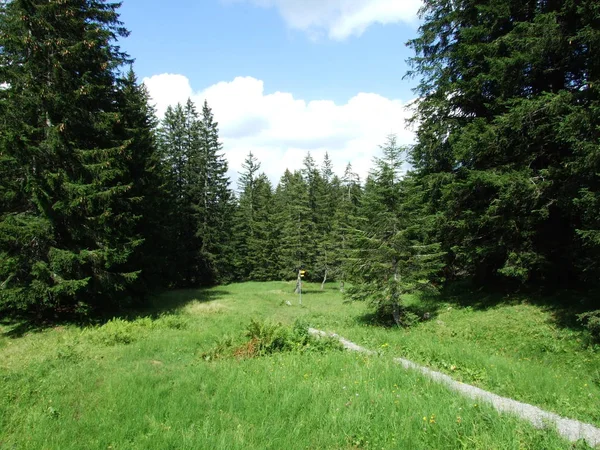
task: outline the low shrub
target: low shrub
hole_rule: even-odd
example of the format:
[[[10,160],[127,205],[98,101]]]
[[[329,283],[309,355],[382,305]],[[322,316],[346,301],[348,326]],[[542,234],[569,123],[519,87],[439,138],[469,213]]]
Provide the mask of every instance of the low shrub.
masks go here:
[[[275,353],[288,351],[313,352],[322,352],[330,350],[339,350],[343,349],[340,343],[332,338],[312,336],[309,332],[309,324],[303,320],[297,320],[291,327],[267,321],[260,321],[252,319],[248,326],[245,335],[246,341],[241,345],[233,347],[234,340],[229,338],[216,344],[211,350],[200,355],[204,360],[209,361],[226,356],[233,356],[239,358],[249,358],[268,355]]]
[[[390,327],[399,326],[405,328],[409,328],[416,325],[424,319],[408,308],[402,305],[397,306],[397,317],[395,317],[393,304],[387,303],[382,303],[377,305],[373,317],[373,322],[379,325]]]
[[[229,355],[234,344],[234,339],[230,336],[225,336],[220,338],[216,345],[207,352],[201,353],[201,358],[206,361],[210,361],[218,359],[225,356]]]
[[[600,310],[597,310],[584,313],[577,316],[579,320],[586,328],[589,332],[592,339],[595,343],[600,343]]]
[[[189,324],[189,319],[182,315],[178,315],[170,314],[168,315],[164,315],[160,317],[153,323],[154,327],[181,330],[188,328]]]
[[[134,320],[127,320],[120,318],[114,318],[102,325],[90,330],[89,339],[95,343],[109,346],[123,344],[129,344],[144,336],[152,330],[161,329],[170,329],[179,330],[186,329],[189,325],[189,319],[183,315],[171,314],[165,314],[157,318],[145,317],[138,318]]]
[[[105,324],[95,329],[91,337],[91,340],[96,343],[108,346],[122,344],[128,344],[137,339],[136,324],[133,322],[126,321],[122,319],[116,318],[110,320]]]

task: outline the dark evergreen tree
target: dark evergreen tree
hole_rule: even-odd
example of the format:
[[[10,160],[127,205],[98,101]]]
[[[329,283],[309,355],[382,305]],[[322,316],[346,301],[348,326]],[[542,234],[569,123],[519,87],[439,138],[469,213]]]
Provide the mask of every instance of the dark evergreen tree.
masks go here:
[[[382,148],[383,158],[376,159],[375,168],[368,177],[360,207],[361,222],[358,229],[354,229],[351,255],[347,266],[353,285],[347,292],[349,297],[355,300],[366,300],[372,303],[380,315],[393,318],[398,325],[409,324],[409,317],[401,304],[403,295],[434,288],[431,281],[441,271],[442,263],[438,244],[427,244],[419,223],[420,214],[411,207],[411,195],[408,182],[401,179],[403,148],[397,145],[395,136],[391,136]]]
[[[249,277],[255,266],[253,261],[254,257],[250,248],[250,241],[254,239],[254,235],[256,230],[256,209],[257,207],[256,186],[260,164],[251,151],[242,165],[243,171],[239,174],[238,185],[239,199],[236,211],[234,230],[235,252],[235,264],[236,278],[244,280]]]
[[[264,281],[278,279],[277,265],[276,264],[277,260],[274,256],[277,250],[276,245],[277,240],[275,233],[276,228],[274,223],[273,192],[271,184],[266,175],[261,174],[255,181],[253,197],[254,208],[253,215],[253,231],[247,242],[248,254],[248,264],[251,268],[249,275],[250,280]]]
[[[310,262],[314,253],[311,247],[313,243],[311,239],[313,226],[309,201],[308,187],[300,171],[292,172],[286,170],[277,187],[274,198],[275,209],[274,220],[278,237],[276,257],[277,257],[278,277],[285,279],[291,279],[295,278],[300,267],[305,267],[309,275],[311,270]]]
[[[351,164],[348,162],[341,183],[339,202],[335,210],[335,214],[333,220],[333,228],[331,241],[335,243],[336,253],[337,258],[336,265],[336,275],[340,282],[340,289],[344,291],[345,282],[347,279],[347,267],[350,256],[353,233],[359,226],[359,207],[362,195],[362,191],[359,175],[354,172]]]
[[[129,256],[142,241],[135,231],[137,218],[130,213],[132,180],[126,160],[132,151],[118,133],[121,115],[118,109],[116,78],[119,67],[129,60],[114,41],[128,34],[119,21],[117,11],[119,4],[104,1],[50,2],[18,0],[3,3],[0,19],[0,70],[2,126],[0,141],[2,211],[0,219],[0,284],[0,303],[5,307],[65,310],[87,305],[98,307],[123,301],[122,294],[138,276],[138,270],[128,267]]]
[[[412,154],[412,161],[424,183],[431,188],[428,200],[431,209],[442,211],[438,235],[449,255],[450,274],[475,276],[482,284],[503,278],[550,284],[597,278],[598,243],[597,237],[597,151],[600,135],[598,105],[600,56],[593,50],[600,42],[600,9],[596,1],[475,1],[425,0],[420,37],[410,42],[417,55],[412,60],[413,74],[422,78],[417,91],[418,142]]]
[[[334,230],[334,221],[341,194],[340,180],[333,174],[333,165],[327,152],[321,167],[320,174],[313,176],[315,200],[313,206],[314,210],[312,215],[315,227],[315,241],[316,253],[314,270],[318,276],[322,277],[321,289],[323,289],[327,280],[335,278],[339,271],[341,261],[339,249]]]
[[[320,214],[320,206],[322,206],[322,196],[325,192],[325,186],[319,168],[309,151],[303,161],[303,166],[301,172],[306,190],[307,206],[308,208],[306,217],[304,218],[303,247],[303,265],[307,271],[306,276],[307,279],[316,281],[322,277],[324,273],[324,267],[319,267],[318,263],[319,243],[324,237],[321,228],[322,218]]]
[[[219,140],[218,129],[218,123],[214,121],[212,111],[205,100],[202,110],[202,117],[200,123],[200,157],[203,165],[198,175],[198,185],[202,187],[201,195],[195,205],[198,217],[197,230],[197,235],[201,240],[201,255],[207,266],[207,281],[216,282],[231,280],[234,276],[232,232],[234,208],[234,196],[229,187],[229,179],[227,175],[228,165],[222,153],[222,145]]]
[[[212,284],[233,279],[235,275],[233,260],[233,217],[235,209],[234,195],[229,188],[229,180],[227,176],[227,163],[222,153],[222,146],[218,134],[218,124],[214,121],[211,109],[205,101],[200,115],[192,101],[188,99],[185,106],[179,105],[167,109],[158,135],[163,159],[169,170],[170,197],[172,202],[170,227],[172,231],[173,252],[176,257],[176,270],[180,285],[189,285]]]
[[[140,268],[142,272],[136,287],[136,293],[139,295],[151,288],[167,285],[174,279],[175,275],[172,271],[176,259],[171,250],[169,213],[171,208],[168,185],[167,171],[157,147],[155,132],[157,124],[154,108],[149,104],[149,95],[145,86],[138,83],[132,68],[120,82],[119,110],[121,114],[121,132],[127,143],[128,156],[125,160],[132,180],[132,185],[129,194],[132,201],[125,205],[131,208],[129,212],[137,219],[134,233],[143,239],[143,244],[138,247],[128,263],[132,268]]]
[[[198,232],[198,224],[204,221],[203,211],[198,205],[202,204],[206,196],[205,176],[207,169],[206,151],[203,139],[203,126],[202,121],[194,103],[189,97],[182,109],[184,120],[183,130],[185,154],[183,170],[184,188],[181,211],[178,220],[183,229],[184,241],[179,245],[183,245],[188,256],[183,272],[189,285],[195,286],[201,284],[213,284],[215,280],[213,271],[210,267],[210,262],[203,250],[205,245],[204,239]]]
[[[200,197],[203,187],[197,185],[201,182],[194,176],[194,168],[197,172],[200,168],[199,119],[192,103],[188,101],[185,108],[180,104],[168,107],[159,129],[158,137],[160,152],[166,172],[166,183],[165,196],[170,206],[164,217],[167,227],[167,240],[171,246],[166,254],[170,263],[169,270],[172,283],[177,286],[193,286],[201,283],[204,266],[200,253],[201,241],[196,235],[197,218],[193,205],[194,196]]]
[[[187,162],[188,155],[190,151],[186,146],[186,118],[185,113],[181,104],[177,104],[175,107],[169,106],[166,111],[158,132],[158,136],[161,156],[165,164],[168,168],[169,175],[169,179],[171,186],[170,190],[174,200],[183,203],[186,196],[187,184],[185,179]]]
[[[335,175],[333,168],[333,163],[330,158],[328,152],[326,152],[321,167],[321,176],[326,183],[332,183]]]
[[[352,216],[359,204],[362,193],[360,178],[358,174],[353,169],[351,163],[348,163],[346,167],[341,181],[342,185],[342,192],[341,199],[342,205],[346,208],[341,208],[346,216]]]

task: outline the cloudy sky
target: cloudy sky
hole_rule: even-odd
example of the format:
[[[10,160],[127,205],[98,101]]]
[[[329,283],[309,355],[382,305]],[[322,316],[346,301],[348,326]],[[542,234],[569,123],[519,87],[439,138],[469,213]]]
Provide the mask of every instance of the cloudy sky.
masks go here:
[[[407,68],[405,60],[412,54],[404,44],[416,35],[418,25],[417,14],[421,0],[172,0],[124,0],[120,16],[132,33],[121,45],[136,61],[134,68],[149,89],[160,116],[167,106],[191,98],[199,105],[206,99],[214,111],[233,180],[249,150],[258,157],[266,174],[276,183],[286,168],[293,170],[301,167],[303,159],[309,151],[319,163],[327,151],[340,174],[349,161],[364,178],[387,135],[396,133],[401,143],[412,143],[413,134],[404,121],[410,115],[407,106],[413,98],[414,80],[402,80]]]

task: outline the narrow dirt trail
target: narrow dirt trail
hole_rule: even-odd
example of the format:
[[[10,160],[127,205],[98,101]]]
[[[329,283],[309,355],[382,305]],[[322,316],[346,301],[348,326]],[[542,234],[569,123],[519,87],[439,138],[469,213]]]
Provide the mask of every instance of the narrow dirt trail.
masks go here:
[[[575,442],[581,439],[585,440],[587,444],[593,447],[600,445],[600,429],[592,425],[575,420],[562,417],[554,413],[545,411],[535,406],[497,395],[473,386],[456,381],[446,375],[402,358],[394,358],[394,361],[405,368],[418,371],[430,379],[443,384],[466,397],[491,404],[497,411],[514,414],[530,423],[537,428],[544,428],[550,426],[555,426],[559,434],[571,442]],[[316,329],[310,328],[309,332],[314,335],[321,336],[328,336],[339,340],[346,349],[353,351],[374,355],[376,352],[364,348],[334,333],[329,333]]]

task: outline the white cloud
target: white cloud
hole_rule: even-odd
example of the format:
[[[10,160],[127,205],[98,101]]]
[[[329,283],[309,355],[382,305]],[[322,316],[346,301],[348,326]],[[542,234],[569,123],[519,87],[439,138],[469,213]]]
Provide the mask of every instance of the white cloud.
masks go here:
[[[283,92],[265,93],[263,81],[250,77],[239,77],[230,82],[221,82],[198,92],[193,92],[188,79],[183,75],[163,74],[143,79],[156,105],[159,115],[163,114],[169,104],[185,102],[190,96],[199,109],[206,98],[219,124],[220,132],[233,179],[239,170],[248,152],[252,151],[271,180],[276,183],[286,169],[294,170],[302,167],[302,161],[309,150],[319,164],[327,151],[333,161],[337,172],[340,176],[349,161],[364,180],[370,168],[373,157],[379,155],[379,145],[384,143],[388,135],[396,134],[400,144],[411,144],[414,138],[413,132],[407,128],[405,121],[410,114],[406,106],[407,102],[389,99],[373,93],[359,93],[342,106],[328,100],[306,101],[294,98],[292,94]]]
[[[144,78],[143,81],[150,93],[157,110],[157,115],[160,117],[164,116],[165,111],[169,105],[173,105],[179,103],[184,103],[192,96],[193,92],[188,78],[182,75],[165,73],[165,74],[156,75],[149,78]]]
[[[250,2],[262,7],[275,7],[290,28],[307,32],[312,37],[317,37],[325,33],[333,40],[343,40],[353,35],[359,36],[370,26],[376,23],[383,24],[400,23],[416,24],[418,11],[422,4],[422,0],[221,0],[227,3],[231,3],[243,1]]]

